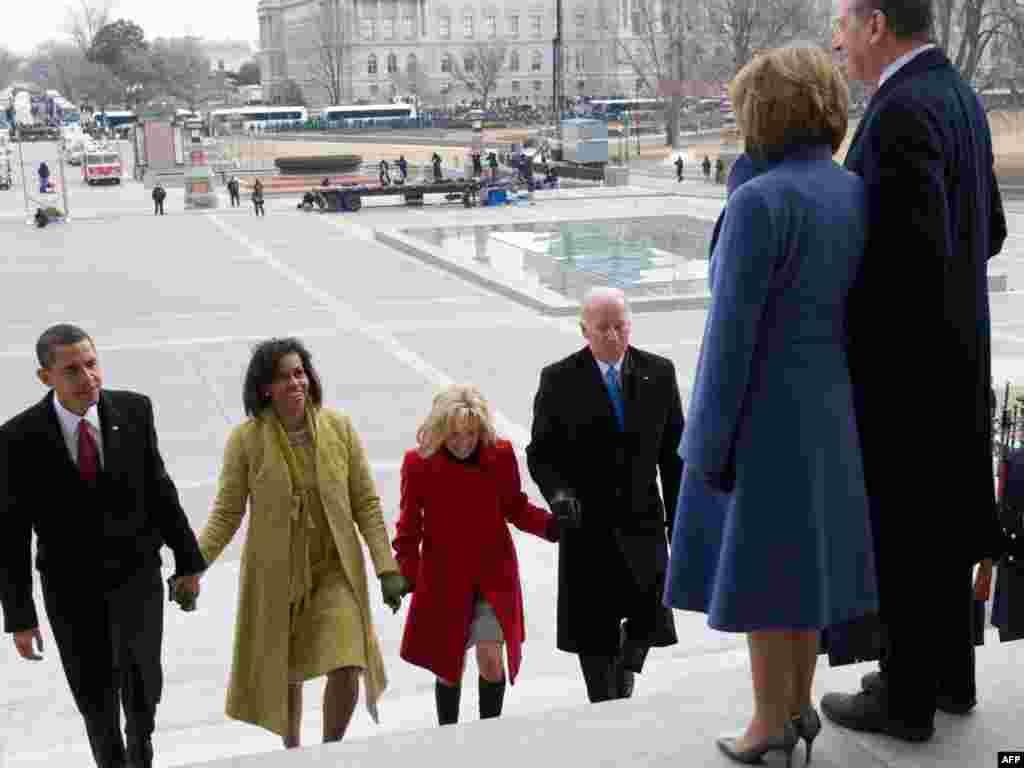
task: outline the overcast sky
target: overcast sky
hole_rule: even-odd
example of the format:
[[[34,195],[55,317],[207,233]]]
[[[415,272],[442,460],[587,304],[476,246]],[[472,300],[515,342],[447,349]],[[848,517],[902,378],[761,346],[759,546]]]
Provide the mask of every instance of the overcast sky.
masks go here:
[[[257,0],[114,0],[112,18],[126,18],[140,25],[149,39],[157,37],[172,37],[191,34],[217,40],[232,39],[252,42],[254,49],[258,40]],[[36,45],[47,40],[66,38],[65,28],[66,10],[71,4],[78,5],[80,0],[0,0],[3,9],[0,22],[0,45],[18,53],[30,53]]]

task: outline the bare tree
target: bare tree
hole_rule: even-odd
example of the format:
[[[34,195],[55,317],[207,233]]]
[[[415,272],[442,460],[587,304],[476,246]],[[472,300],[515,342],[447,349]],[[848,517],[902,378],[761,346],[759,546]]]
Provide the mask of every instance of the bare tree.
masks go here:
[[[467,50],[462,61],[452,61],[452,72],[454,79],[461,83],[471,92],[479,95],[482,109],[486,109],[488,97],[496,88],[501,74],[506,64],[507,47],[502,43],[490,44],[478,42]]]
[[[390,74],[390,78],[394,96],[412,96],[420,103],[435,103],[440,100],[440,92],[431,82],[429,77],[417,66],[411,68],[407,66],[405,72],[397,72]]]
[[[39,45],[29,60],[30,68],[38,83],[48,89],[55,89],[72,102],[76,102],[80,94],[85,66],[88,62],[77,46],[69,42],[49,41]]]
[[[982,85],[978,90],[983,90],[987,84],[1008,89],[1011,98],[1010,103],[1018,109],[1024,106],[1024,53],[1024,7],[1018,5],[1017,0],[1001,0],[1004,22],[999,37],[990,44],[994,49],[991,53],[993,64],[988,78],[990,82]]]
[[[987,49],[1001,38],[1012,40],[1022,12],[1022,6],[1015,0],[935,0],[935,25],[936,41],[947,53],[964,78],[969,81],[975,81],[981,73],[979,69]],[[982,88],[992,85],[999,74],[993,71],[986,82],[976,83]]]
[[[706,79],[712,72],[710,53],[712,46],[706,33],[705,11],[694,4],[676,0],[672,3],[661,0],[633,0],[633,16],[630,20],[632,36],[624,37],[619,33],[619,19],[613,14],[604,14],[601,20],[604,29],[614,41],[617,59],[627,65],[635,78],[636,90],[645,94],[666,96],[666,144],[678,146],[679,118],[684,86],[687,81]]]
[[[0,47],[0,88],[6,87],[12,80],[20,64],[20,59],[15,55],[5,48]]]
[[[90,106],[96,111],[104,111],[110,106],[121,103],[124,99],[125,91],[124,85],[110,69],[101,64],[85,61],[82,68],[79,99]]]
[[[192,112],[203,102],[203,89],[209,82],[210,60],[196,40],[192,38],[158,38],[149,46],[154,77],[154,90],[185,101]]]
[[[311,60],[308,66],[308,80],[325,91],[330,105],[342,105],[345,94],[345,81],[347,53],[339,12],[336,5],[332,3],[325,3],[314,22],[316,29]]]
[[[830,10],[827,4],[811,0],[711,0],[709,7],[711,25],[722,33],[732,49],[732,75],[746,64],[756,51],[784,44],[798,38],[823,39],[828,24]]]
[[[114,0],[78,0],[77,5],[69,5],[66,9],[66,17],[65,30],[77,47],[84,55],[90,50],[97,32],[109,22]]]

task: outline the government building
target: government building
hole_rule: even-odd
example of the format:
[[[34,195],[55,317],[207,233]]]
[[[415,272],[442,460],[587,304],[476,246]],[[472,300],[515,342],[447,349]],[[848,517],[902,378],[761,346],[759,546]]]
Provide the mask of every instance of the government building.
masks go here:
[[[259,0],[261,78],[269,101],[279,99],[288,80],[296,82],[310,106],[362,101],[379,102],[415,95],[423,105],[446,106],[479,97],[466,86],[466,71],[479,66],[480,56],[505,54],[489,99],[502,98],[540,106],[551,105],[553,76],[553,39],[555,35],[555,0]],[[623,51],[642,49],[653,37],[645,34],[647,17],[635,3],[653,0],[563,0],[564,86],[566,97],[635,94],[640,86],[635,68]]]

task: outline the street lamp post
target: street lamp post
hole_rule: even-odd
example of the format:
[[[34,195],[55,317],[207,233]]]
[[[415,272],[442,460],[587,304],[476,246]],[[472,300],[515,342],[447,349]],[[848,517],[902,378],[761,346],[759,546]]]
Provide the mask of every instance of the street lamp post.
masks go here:
[[[562,0],[556,0],[556,33],[553,42],[553,114],[555,122],[555,133],[560,151],[562,147],[562,138],[561,109],[563,101],[564,76],[564,68],[562,44],[562,29],[563,7]]]

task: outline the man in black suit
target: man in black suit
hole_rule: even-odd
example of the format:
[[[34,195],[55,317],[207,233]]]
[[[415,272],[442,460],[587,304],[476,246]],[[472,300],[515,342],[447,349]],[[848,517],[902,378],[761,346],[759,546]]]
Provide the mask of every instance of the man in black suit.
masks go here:
[[[37,343],[38,377],[51,390],[39,403],[0,426],[0,594],[7,633],[13,633],[17,652],[25,659],[40,660],[43,644],[32,591],[31,534],[35,530],[44,603],[71,692],[83,719],[98,768],[150,768],[153,759],[151,738],[162,685],[161,652],[163,620],[163,588],[159,550],[165,542],[175,554],[177,592],[196,594],[204,561],[158,449],[151,400],[140,394],[102,389],[102,374],[92,338],[74,325],[57,325],[44,332]],[[125,710],[127,750],[120,731],[120,709]]]
[[[990,131],[980,102],[940,49],[929,43],[933,22],[931,0],[841,0],[833,47],[845,56],[850,78],[878,85],[847,154],[846,167],[864,178],[868,195],[869,235],[864,262],[849,297],[849,360],[873,531],[882,631],[882,672],[866,675],[858,695],[828,694],[821,703],[828,718],[855,730],[881,732],[909,741],[925,741],[933,736],[935,708],[963,714],[975,706],[971,570],[982,558],[998,556],[1004,543],[996,512],[991,448],[990,391],[991,361],[987,261],[1001,250],[1007,229],[994,173]],[[894,393],[904,387],[914,394],[912,410]],[[894,437],[909,427],[914,446]]]
[[[632,692],[633,674],[641,672],[649,648],[677,643],[672,613],[661,604],[668,553],[666,527],[671,530],[683,465],[677,453],[685,420],[672,361],[629,346],[631,319],[622,291],[596,288],[584,299],[581,327],[589,346],[543,369],[534,404],[532,439],[527,449],[528,469],[560,523],[557,648],[578,655],[591,702],[628,697]]]

